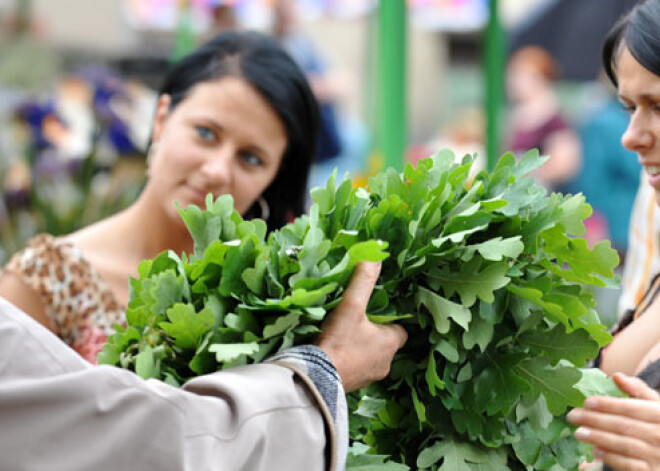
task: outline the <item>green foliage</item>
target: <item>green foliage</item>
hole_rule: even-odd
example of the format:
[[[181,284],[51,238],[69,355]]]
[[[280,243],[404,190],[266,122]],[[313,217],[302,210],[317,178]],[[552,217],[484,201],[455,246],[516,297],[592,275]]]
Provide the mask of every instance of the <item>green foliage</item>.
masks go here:
[[[408,344],[396,355],[389,378],[349,396],[351,447],[347,469],[426,469],[435,470],[576,469],[587,450],[576,442],[562,418],[568,408],[581,405],[587,393],[612,390],[605,377],[581,369],[611,338],[598,319],[589,285],[604,286],[612,282],[618,255],[604,242],[591,249],[579,236],[584,234],[583,220],[592,213],[582,196],[547,195],[525,174],[544,162],[533,152],[517,162],[510,153],[503,156],[492,173],[482,172],[468,182],[471,156],[456,164],[453,153],[444,151],[398,174],[390,169],[370,179],[369,189],[353,188],[346,178],[337,185],[333,174],[326,187],[313,189],[310,214],[267,236],[262,220],[244,221],[233,209],[230,195],[208,200],[206,212],[192,206],[180,211],[195,240],[195,253],[180,258],[169,252],[140,265],[140,278],[132,281],[132,296],[127,315],[129,326],[112,335],[99,360],[178,384],[197,375],[260,360],[279,350],[312,341],[326,313],[339,302],[357,262],[383,260],[383,269],[367,310],[375,322],[399,322],[410,334]]]
[[[4,182],[5,191],[0,218],[0,263],[4,264],[16,252],[25,247],[29,239],[40,233],[45,233],[57,236],[68,234],[118,212],[129,206],[138,196],[144,181],[143,168],[136,164],[125,164],[132,167],[130,172],[122,170],[124,163],[116,163],[116,168],[111,171],[99,167],[95,151],[91,152],[87,157],[67,167],[67,173],[55,171],[50,175],[43,171],[36,172],[33,152],[26,152],[26,156],[14,162],[7,156],[0,154],[0,177]],[[31,175],[31,184],[19,190],[14,189],[15,195],[7,194],[10,185],[8,181],[11,174],[16,168],[25,168]],[[54,155],[49,155],[50,165],[57,166],[65,165]],[[18,197],[18,201],[11,203],[12,198]],[[0,118],[0,125],[6,125]]]

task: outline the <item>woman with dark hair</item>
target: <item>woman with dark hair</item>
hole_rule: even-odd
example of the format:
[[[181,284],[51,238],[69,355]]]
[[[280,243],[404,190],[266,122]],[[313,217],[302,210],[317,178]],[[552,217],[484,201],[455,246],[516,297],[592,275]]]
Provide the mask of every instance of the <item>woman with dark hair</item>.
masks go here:
[[[660,129],[660,40],[657,36],[657,28],[660,24],[660,0],[642,2],[615,25],[606,38],[603,48],[603,64],[607,75],[617,88],[618,97],[624,108],[630,115],[629,125],[622,137],[623,146],[636,153],[650,184],[656,192],[656,201],[660,204]],[[607,373],[621,372],[633,375],[649,362],[648,355],[653,346],[660,341],[660,304],[654,302],[660,282],[657,278],[638,307],[622,319],[615,340],[602,355],[602,367]]]
[[[263,362],[196,378],[179,390],[157,381],[144,381],[129,371],[106,367],[92,367],[38,324],[0,297],[0,468],[5,469],[225,469],[343,470],[347,451],[348,427],[345,393],[387,376],[394,354],[408,338],[402,326],[373,324],[365,311],[379,272],[378,264],[358,264],[341,302],[325,320],[315,345],[301,345],[283,351]],[[139,262],[166,250],[193,252],[193,242],[174,206],[203,205],[206,195],[233,194],[236,209],[243,215],[261,215],[273,229],[302,213],[306,179],[316,140],[317,107],[303,73],[272,39],[253,33],[226,33],[211,40],[172,69],[163,84],[154,121],[148,161],[148,181],[139,199],[125,211],[64,238],[41,236],[10,261],[0,282],[0,294],[58,334],[91,362],[114,323],[122,322],[128,298],[128,276],[135,276]]]
[[[306,197],[306,180],[315,150],[319,124],[317,102],[303,73],[286,52],[272,38],[253,32],[227,32],[217,36],[177,63],[166,76],[159,93],[161,103],[169,97],[169,111],[175,109],[190,93],[195,86],[202,83],[228,78],[240,79],[253,88],[275,113],[284,127],[287,142],[281,162],[275,177],[252,207],[241,208],[237,205],[238,212],[264,218],[270,230],[278,228],[303,213]],[[244,122],[243,127],[253,123]]]
[[[65,237],[39,235],[9,261],[0,280],[0,294],[52,330],[90,362],[95,362],[97,354],[115,323],[122,323],[129,296],[128,277],[137,275],[137,268],[141,260],[152,258],[163,250],[192,253],[193,242],[176,208],[194,204],[204,208],[206,195],[232,194],[237,211],[247,217],[262,217],[271,231],[304,212],[307,174],[313,157],[318,127],[317,104],[304,74],[275,40],[257,33],[229,32],[217,36],[173,66],[165,78],[159,95],[147,160],[147,182],[138,200],[126,210]]]
[[[592,397],[587,399],[583,409],[575,409],[569,415],[569,421],[581,426],[576,430],[576,437],[593,445],[596,455],[606,464],[620,470],[660,470],[660,396],[656,390],[660,388],[660,296],[660,277],[656,277],[644,298],[633,313],[621,320],[613,341],[602,353],[600,366],[607,373],[613,375],[617,384],[630,398]],[[623,146],[636,153],[660,204],[660,33],[660,0],[646,0],[638,5],[615,25],[606,39],[603,49],[603,61],[607,75],[617,88],[619,100],[630,114],[630,122],[622,138]],[[628,377],[636,374],[639,378]]]

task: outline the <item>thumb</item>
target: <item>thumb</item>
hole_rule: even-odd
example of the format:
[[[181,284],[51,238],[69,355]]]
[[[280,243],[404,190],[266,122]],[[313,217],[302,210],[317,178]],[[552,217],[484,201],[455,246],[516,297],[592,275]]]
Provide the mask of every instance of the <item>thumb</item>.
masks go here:
[[[648,386],[645,382],[638,378],[628,376],[621,373],[615,373],[613,378],[617,386],[625,393],[634,398],[650,400],[656,401],[660,401],[660,395],[653,389]]]
[[[365,311],[370,297],[375,286],[381,269],[381,263],[377,262],[360,262],[356,267],[349,282],[340,305],[344,305],[354,315],[361,316],[365,315]]]
[[[406,344],[408,337],[407,331],[400,325],[394,324],[389,325],[382,325],[378,327],[388,331],[392,335],[396,338],[397,350],[401,348]]]

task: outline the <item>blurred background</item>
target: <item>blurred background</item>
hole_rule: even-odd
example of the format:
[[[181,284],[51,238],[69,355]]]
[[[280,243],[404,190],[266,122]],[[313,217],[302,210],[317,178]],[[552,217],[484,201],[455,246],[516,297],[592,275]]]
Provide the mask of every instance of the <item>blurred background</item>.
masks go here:
[[[505,149],[520,153],[534,146],[553,156],[553,164],[535,177],[552,191],[583,192],[596,211],[589,221],[588,236],[591,242],[609,238],[623,257],[627,248],[628,222],[640,179],[636,158],[627,154],[618,141],[627,121],[600,71],[599,52],[603,37],[619,16],[636,3],[628,0],[57,0],[0,0],[0,179],[4,196],[0,199],[0,263],[38,232],[65,234],[125,207],[138,195],[144,178],[144,152],[156,99],[155,90],[168,64],[219,31],[234,28],[255,29],[276,35],[308,74],[323,110],[324,138],[308,184],[323,184],[334,167],[360,181],[386,165],[400,167],[447,146],[459,155],[477,152],[481,169],[490,166]]]

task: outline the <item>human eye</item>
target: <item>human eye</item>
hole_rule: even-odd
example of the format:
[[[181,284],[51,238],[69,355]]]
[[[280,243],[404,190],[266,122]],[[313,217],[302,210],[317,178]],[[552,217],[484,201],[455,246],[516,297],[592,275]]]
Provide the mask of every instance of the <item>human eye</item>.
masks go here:
[[[629,114],[633,114],[635,110],[636,109],[634,105],[625,103],[621,103],[621,108],[625,113]]]
[[[202,141],[210,143],[217,141],[217,135],[210,127],[202,125],[195,126],[195,130],[198,136]]]
[[[258,167],[263,165],[263,159],[254,152],[252,151],[240,151],[240,157],[244,163],[252,167]]]

